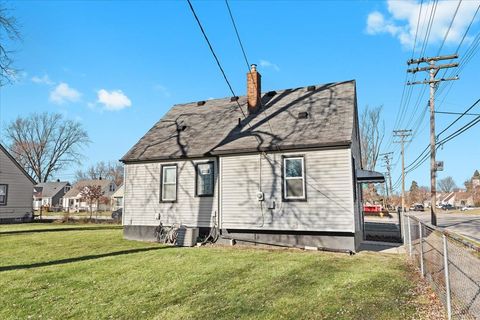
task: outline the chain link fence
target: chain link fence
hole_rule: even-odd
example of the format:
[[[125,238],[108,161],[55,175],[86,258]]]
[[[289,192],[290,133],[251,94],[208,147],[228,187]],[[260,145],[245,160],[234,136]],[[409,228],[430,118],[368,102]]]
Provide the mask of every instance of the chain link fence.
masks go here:
[[[411,215],[404,215],[402,233],[407,252],[414,263],[420,270],[422,277],[426,278],[446,308],[449,319],[480,319],[480,247],[464,240],[442,229],[423,222]]]

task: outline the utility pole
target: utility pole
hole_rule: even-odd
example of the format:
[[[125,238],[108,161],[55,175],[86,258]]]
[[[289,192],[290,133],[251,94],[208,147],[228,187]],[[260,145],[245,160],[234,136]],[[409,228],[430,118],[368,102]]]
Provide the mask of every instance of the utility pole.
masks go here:
[[[391,166],[390,162],[392,159],[393,152],[388,152],[378,155],[381,156],[384,163],[383,168],[384,166],[387,170],[385,174],[386,178],[385,184],[386,194],[387,199],[389,199],[389,194],[391,195],[393,193],[392,189],[391,174]],[[389,188],[390,188],[390,192],[389,193]]]
[[[387,198],[388,196],[388,187],[390,190],[390,194],[394,193],[393,192],[392,188],[391,173],[391,163],[393,152],[386,152],[379,155],[383,157],[382,161],[383,160],[385,162],[384,167],[386,168],[387,172],[388,184],[386,190],[387,188]]]
[[[395,143],[400,143],[401,145],[402,168],[402,211],[405,212],[405,165],[404,148],[405,142],[408,142],[407,139],[412,134],[412,130],[394,130],[393,132],[395,137],[399,138],[401,140],[399,141],[395,141]]]
[[[431,224],[435,226],[437,225],[436,207],[436,146],[435,123],[435,92],[440,82],[454,80],[459,80],[458,76],[447,78],[443,78],[437,79],[435,78],[439,70],[446,69],[459,66],[459,63],[452,63],[440,65],[436,65],[436,61],[457,59],[459,55],[455,54],[453,55],[440,56],[425,58],[407,60],[407,65],[417,64],[417,68],[409,69],[406,71],[414,74],[417,72],[424,71],[428,71],[430,76],[429,80],[411,82],[407,82],[407,85],[425,84],[429,84],[430,88],[430,98],[429,102],[430,110],[430,153],[431,157],[430,166],[431,190]],[[428,67],[418,67],[422,63],[428,63]]]

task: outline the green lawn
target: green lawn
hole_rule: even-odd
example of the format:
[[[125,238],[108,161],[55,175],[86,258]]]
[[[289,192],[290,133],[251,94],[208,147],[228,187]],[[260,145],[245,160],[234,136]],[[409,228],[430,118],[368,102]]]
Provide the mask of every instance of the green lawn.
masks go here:
[[[101,225],[24,224],[0,226],[0,319],[216,319],[400,319],[419,318],[415,311],[430,303],[426,297],[417,295],[411,274],[403,256],[371,253],[352,255],[292,250],[273,250],[224,247],[180,248],[166,247],[156,244],[122,240],[122,230],[115,226]]]

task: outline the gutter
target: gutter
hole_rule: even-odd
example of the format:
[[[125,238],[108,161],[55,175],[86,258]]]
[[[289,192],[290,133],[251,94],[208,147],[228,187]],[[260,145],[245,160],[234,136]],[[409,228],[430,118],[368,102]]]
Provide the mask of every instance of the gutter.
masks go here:
[[[188,156],[162,156],[146,159],[125,159],[125,157],[119,160],[121,162],[125,164],[144,163],[163,161],[176,161],[197,159],[227,155],[233,155],[255,154],[261,152],[283,152],[303,150],[318,149],[343,148],[351,147],[353,141],[349,140],[341,141],[330,143],[309,144],[307,145],[302,144],[292,145],[285,145],[283,146],[279,145],[274,147],[254,148],[235,149],[227,150],[220,150],[204,153],[206,154],[196,154]]]

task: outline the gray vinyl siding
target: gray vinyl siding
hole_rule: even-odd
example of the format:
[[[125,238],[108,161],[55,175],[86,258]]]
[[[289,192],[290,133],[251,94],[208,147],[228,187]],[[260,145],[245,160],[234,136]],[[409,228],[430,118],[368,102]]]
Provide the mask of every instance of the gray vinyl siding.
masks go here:
[[[26,215],[31,215],[33,204],[33,183],[1,149],[0,150],[0,184],[8,184],[7,205],[0,205],[0,220],[22,218]]]
[[[217,181],[218,171],[217,163],[215,158],[193,160],[166,161],[150,163],[126,164],[125,169],[124,211],[123,221],[124,225],[140,225],[151,226],[160,224],[159,216],[163,225],[169,225],[176,223],[192,227],[208,227],[213,225],[214,216],[218,211],[218,185]],[[195,192],[196,175],[195,164],[208,161],[214,161],[215,175],[214,196],[206,197],[196,197]],[[161,165],[177,164],[177,202],[160,202],[160,189]]]
[[[221,177],[221,227],[235,229],[319,231],[344,232],[355,232],[351,153],[349,148],[277,153],[267,153],[267,159],[262,157],[260,170],[259,154],[229,156],[220,157]],[[303,155],[305,160],[306,189],[307,201],[284,201],[282,195],[282,156]],[[265,195],[265,201],[261,202],[256,199],[256,192],[261,189]],[[266,208],[272,205],[275,200],[275,209]]]

